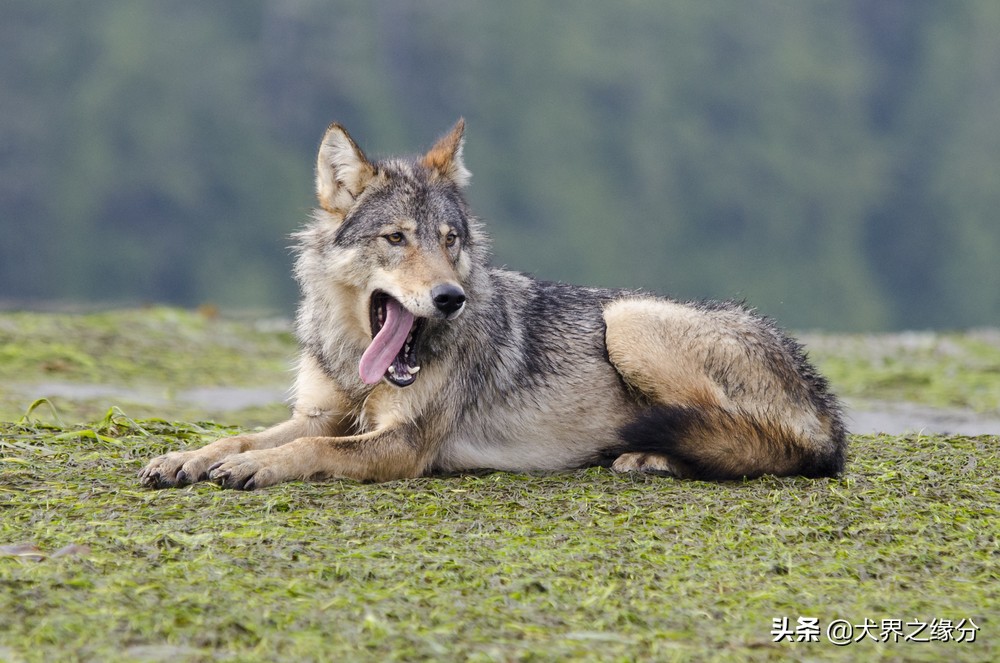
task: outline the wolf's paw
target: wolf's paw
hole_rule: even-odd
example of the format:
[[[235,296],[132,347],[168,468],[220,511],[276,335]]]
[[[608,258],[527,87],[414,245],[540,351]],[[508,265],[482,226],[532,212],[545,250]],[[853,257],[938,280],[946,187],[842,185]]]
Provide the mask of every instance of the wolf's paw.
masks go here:
[[[139,479],[142,485],[152,488],[162,488],[180,486],[208,479],[208,468],[215,459],[210,455],[205,455],[200,449],[195,451],[173,452],[154,458],[139,474]]]
[[[227,458],[214,464],[208,468],[208,475],[211,480],[216,482],[223,487],[244,490],[251,490],[273,485],[291,477],[282,472],[272,450],[263,450],[241,453]]]
[[[667,456],[652,453],[631,452],[620,455],[613,463],[611,469],[618,472],[642,472],[675,477],[680,476],[680,472]]]

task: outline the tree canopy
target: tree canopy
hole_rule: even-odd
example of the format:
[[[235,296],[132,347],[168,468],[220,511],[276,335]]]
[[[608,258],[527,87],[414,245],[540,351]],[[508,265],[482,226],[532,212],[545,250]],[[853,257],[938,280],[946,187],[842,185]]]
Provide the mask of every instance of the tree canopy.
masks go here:
[[[0,6],[0,225],[0,301],[78,300],[107,303],[150,301],[291,310],[296,299],[287,236],[306,220],[310,206],[314,149],[327,123],[339,120],[372,155],[425,149],[461,115],[467,119],[466,161],[474,175],[468,197],[495,237],[496,262],[549,278],[595,285],[640,287],[678,297],[742,298],[788,325],[836,330],[979,326],[1000,323],[1000,185],[1000,4],[986,0],[946,3],[923,0],[858,0],[837,3],[772,0],[633,0],[618,3],[359,0],[270,0],[203,2],[11,0]]]

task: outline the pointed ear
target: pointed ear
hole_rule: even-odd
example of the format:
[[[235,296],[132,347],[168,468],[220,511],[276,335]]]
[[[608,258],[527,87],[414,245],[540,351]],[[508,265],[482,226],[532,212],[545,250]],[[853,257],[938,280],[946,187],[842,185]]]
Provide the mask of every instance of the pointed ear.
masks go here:
[[[322,140],[317,157],[316,176],[316,193],[320,206],[325,210],[336,215],[345,216],[373,176],[375,171],[363,153],[343,127],[334,122],[327,130]]]
[[[469,181],[471,174],[465,167],[463,160],[464,130],[465,124],[464,119],[460,118],[448,134],[442,138],[420,159],[419,163],[430,169],[438,175],[451,180],[460,187],[464,187]]]

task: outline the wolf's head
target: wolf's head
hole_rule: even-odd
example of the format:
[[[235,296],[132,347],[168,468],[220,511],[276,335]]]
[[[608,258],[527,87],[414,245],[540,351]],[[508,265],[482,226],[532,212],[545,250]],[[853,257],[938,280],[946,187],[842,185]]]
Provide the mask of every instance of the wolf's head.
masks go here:
[[[359,361],[360,378],[371,385],[384,378],[400,388],[414,383],[420,365],[424,336],[461,315],[466,306],[469,279],[476,265],[485,261],[485,243],[460,191],[471,177],[462,160],[464,121],[460,121],[427,152],[419,157],[369,160],[340,124],[330,125],[321,143],[316,166],[316,189],[319,206],[312,225],[299,235],[303,251],[295,272],[306,296],[318,297],[338,308],[340,326],[354,333],[348,341],[368,344]]]

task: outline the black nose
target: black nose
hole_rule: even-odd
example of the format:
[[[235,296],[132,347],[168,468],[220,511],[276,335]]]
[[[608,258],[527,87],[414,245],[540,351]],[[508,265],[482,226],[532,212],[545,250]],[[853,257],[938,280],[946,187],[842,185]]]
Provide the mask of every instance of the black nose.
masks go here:
[[[432,298],[436,308],[447,316],[449,316],[462,308],[466,300],[464,291],[461,287],[451,284],[446,284],[433,287],[431,293]]]

